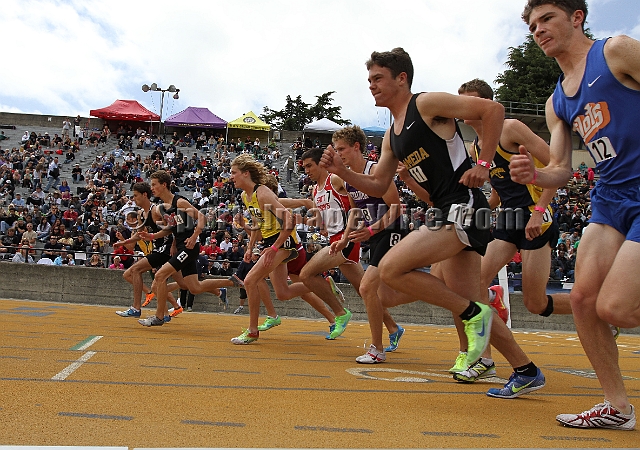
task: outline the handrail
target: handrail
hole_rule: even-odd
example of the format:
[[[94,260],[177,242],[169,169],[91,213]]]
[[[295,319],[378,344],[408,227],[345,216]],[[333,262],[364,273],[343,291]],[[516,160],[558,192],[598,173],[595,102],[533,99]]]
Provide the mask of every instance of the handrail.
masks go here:
[[[545,104],[519,102],[505,101],[500,102],[505,108],[505,114],[525,114],[541,116],[545,116]]]

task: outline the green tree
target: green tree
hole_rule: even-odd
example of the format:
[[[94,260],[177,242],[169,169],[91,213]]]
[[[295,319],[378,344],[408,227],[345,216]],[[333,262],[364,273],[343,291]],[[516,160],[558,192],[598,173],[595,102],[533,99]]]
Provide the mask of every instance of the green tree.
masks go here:
[[[510,47],[505,71],[497,76],[495,82],[500,85],[496,91],[496,100],[503,102],[544,103],[553,92],[561,71],[555,59],[547,57],[534,41],[530,33],[524,43],[516,47]]]
[[[315,120],[323,118],[327,118],[341,125],[348,125],[352,122],[341,118],[341,106],[332,106],[333,100],[331,96],[336,91],[330,91],[316,97],[316,103],[312,105],[305,103],[299,94],[294,100],[289,94],[286,98],[286,106],[281,110],[272,110],[267,106],[263,107],[263,111],[260,118],[273,127],[277,129],[293,131],[299,131],[303,130],[305,125]]]
[[[560,68],[554,58],[547,57],[534,40],[532,34],[528,34],[525,42],[517,47],[510,47],[505,71],[497,76],[495,82],[500,85],[496,91],[496,100],[503,102],[516,102],[544,104],[554,90],[561,72]],[[587,27],[584,34],[591,39],[596,39]]]

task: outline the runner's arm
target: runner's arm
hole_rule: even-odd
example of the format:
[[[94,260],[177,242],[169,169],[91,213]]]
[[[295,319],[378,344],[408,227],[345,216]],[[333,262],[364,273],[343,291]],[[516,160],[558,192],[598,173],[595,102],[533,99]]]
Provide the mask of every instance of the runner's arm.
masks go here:
[[[392,181],[397,167],[398,161],[391,148],[389,141],[389,130],[387,130],[382,144],[381,155],[375,173],[371,174],[363,174],[354,172],[347,168],[332,146],[328,146],[324,152],[320,162],[320,165],[326,168],[330,173],[337,175],[340,179],[361,191],[371,196],[380,197],[384,195]]]
[[[548,128],[551,133],[549,164],[544,168],[536,169],[531,156],[524,145],[519,146],[520,155],[515,155],[511,157],[509,168],[512,180],[521,184],[528,184],[533,182],[535,177],[535,185],[545,188],[556,189],[566,184],[573,175],[571,162],[572,152],[572,140],[570,126],[556,115],[553,106],[553,95],[547,101],[545,108]]]

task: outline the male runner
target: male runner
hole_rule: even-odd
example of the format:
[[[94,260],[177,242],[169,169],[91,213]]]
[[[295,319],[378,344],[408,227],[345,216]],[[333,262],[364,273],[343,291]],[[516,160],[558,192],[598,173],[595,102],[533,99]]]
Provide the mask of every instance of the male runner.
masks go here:
[[[546,288],[549,277],[552,250],[555,246],[559,236],[558,226],[553,219],[553,212],[548,206],[555,193],[555,189],[542,189],[532,184],[522,185],[512,181],[509,172],[509,162],[512,156],[519,154],[519,145],[524,145],[534,157],[538,167],[544,167],[549,161],[549,146],[524,124],[517,119],[505,119],[500,139],[490,170],[491,194],[489,201],[490,209],[500,208],[496,226],[492,230],[493,239],[489,244],[481,265],[482,285],[489,287],[499,270],[511,260],[516,251],[520,250],[522,257],[522,288],[524,304],[529,311],[547,317],[553,314],[571,314],[571,307],[568,294],[546,295]],[[495,375],[495,367],[489,346],[482,358],[477,361],[467,361],[463,371],[457,370],[453,376],[457,381],[470,382]],[[493,90],[484,80],[474,79],[462,85],[457,92],[461,95],[472,96],[493,100]],[[464,120],[478,133],[473,145],[472,156],[476,161],[484,144],[482,123],[476,120]],[[506,322],[509,313],[502,302],[502,289],[487,290],[489,297],[502,319]],[[516,210],[522,211],[524,228],[517,229],[515,219]],[[514,220],[509,224],[509,217]]]
[[[328,320],[330,330],[328,335],[326,335],[326,339],[332,339],[331,334],[335,328],[335,315],[324,303],[319,297],[308,289],[301,281],[299,275],[307,260],[307,255],[303,244],[298,240],[296,249],[297,253],[297,258],[288,261],[287,264],[279,264],[269,276],[277,298],[283,301],[291,299],[296,297],[300,297]],[[267,317],[264,323],[258,327],[259,332],[267,329],[280,324],[280,318]],[[265,181],[265,185],[277,195],[278,187],[278,182],[274,175],[268,174]],[[329,276],[328,280],[331,284],[334,293],[338,299],[344,300],[342,293]],[[287,199],[281,199],[280,202],[286,206]],[[289,284],[287,280],[289,278],[293,283]]]
[[[368,241],[370,254],[369,264],[361,281],[359,292],[365,304],[372,337],[372,342],[367,352],[356,358],[356,362],[366,364],[382,363],[386,360],[386,351],[393,351],[397,348],[398,342],[405,330],[396,323],[383,305],[381,298],[388,299],[396,295],[402,295],[380,282],[378,266],[381,259],[392,246],[396,244],[406,235],[408,230],[401,229],[400,224],[401,205],[397,187],[392,183],[382,197],[370,196],[345,182],[351,205],[349,223],[341,239],[331,244],[331,253],[341,252],[351,242],[359,242]],[[373,161],[366,161],[363,153],[366,149],[366,136],[359,126],[350,126],[337,131],[332,136],[333,146],[345,165],[354,172],[368,174],[374,172],[377,164]],[[385,349],[382,345],[382,329],[383,321],[390,334],[390,345]],[[353,220],[360,220],[362,226],[357,226]]]
[[[332,253],[330,246],[324,247],[309,260],[300,273],[300,278],[307,287],[329,305],[336,315],[335,319],[336,325],[334,329],[330,334],[330,339],[334,339],[342,334],[351,318],[352,313],[338,302],[333,292],[330,284],[326,282],[322,274],[331,268],[338,267],[358,293],[364,272],[360,262],[360,242],[349,242],[347,246],[336,253]],[[315,219],[328,235],[330,243],[334,243],[342,238],[347,224],[347,214],[351,206],[349,197],[341,179],[328,173],[319,163],[323,153],[322,149],[315,148],[305,151],[301,158],[305,172],[316,184],[313,191],[313,200],[300,201],[298,206],[305,206],[308,210],[315,209],[319,216]]]
[[[512,179],[521,183],[532,183],[545,188],[557,188],[565,185],[572,175],[572,131],[577,131],[596,163],[600,178],[591,194],[592,217],[583,234],[576,262],[575,281],[571,294],[571,303],[578,336],[603,388],[605,399],[590,410],[579,414],[560,414],[555,418],[564,425],[582,428],[606,428],[630,430],[635,427],[636,417],[625,388],[618,361],[618,349],[608,324],[628,328],[640,326],[640,278],[637,271],[640,266],[640,172],[638,153],[640,138],[640,42],[625,36],[593,41],[584,34],[587,6],[585,0],[529,0],[522,15],[535,41],[547,56],[555,58],[563,72],[553,94],[546,103],[546,118],[551,135],[549,164],[546,168],[535,169],[524,147],[519,148],[521,155],[512,157],[510,167]]]
[[[237,189],[241,189],[243,202],[251,214],[253,223],[259,226],[260,233],[252,232],[245,256],[245,262],[249,261],[258,236],[262,237],[264,241],[264,249],[260,258],[245,277],[244,284],[248,299],[250,322],[249,327],[238,336],[231,339],[233,344],[250,344],[259,338],[258,322],[260,301],[259,284],[264,282],[264,278],[280,264],[296,258],[297,235],[290,212],[280,203],[275,193],[265,186],[267,172],[264,166],[248,154],[244,154],[235,158],[231,165],[231,179]]]
[[[170,252],[174,236],[170,234],[149,243],[150,250],[144,258],[139,259],[123,273],[123,278],[133,286],[133,306],[126,311],[116,311],[117,314],[123,317],[141,317],[141,307],[146,306],[154,294],[143,282],[142,275],[146,272],[160,267],[170,259]],[[133,248],[136,242],[142,242],[137,230],[144,228],[147,232],[158,233],[161,229],[158,223],[162,223],[162,218],[158,211],[150,201],[152,194],[150,185],[145,182],[133,184],[133,197],[136,207],[140,208],[138,216],[135,211],[131,211],[131,216],[135,215],[135,223],[131,223],[134,229],[131,238],[114,243],[114,248],[122,245]],[[174,309],[174,313],[180,310],[180,306],[170,293],[168,298]],[[142,304],[142,295],[144,291],[148,293],[144,304]]]
[[[152,233],[142,230],[137,234],[144,240],[154,240],[173,233],[176,247],[176,254],[169,259],[156,273],[152,285],[152,291],[156,293],[157,301],[156,314],[145,319],[140,319],[139,324],[146,326],[163,326],[166,307],[168,289],[167,284],[168,277],[173,277],[181,288],[187,289],[195,295],[204,292],[210,292],[219,297],[221,292],[215,280],[209,279],[199,282],[197,273],[196,264],[200,246],[198,240],[206,221],[204,215],[199,211],[185,198],[174,194],[168,189],[171,184],[171,175],[162,169],[151,175],[151,189],[154,196],[163,202],[158,208],[167,227],[156,233]],[[178,288],[175,286],[170,289]]]
[[[488,178],[490,165],[497,147],[504,117],[504,109],[500,104],[483,99],[439,93],[411,94],[413,67],[410,56],[400,47],[388,52],[373,52],[368,63],[370,89],[378,106],[388,107],[395,121],[384,137],[380,159],[375,173],[367,175],[349,171],[329,148],[322,157],[322,164],[330,171],[367,194],[378,196],[386,192],[400,161],[404,164],[412,177],[428,192],[435,207],[430,210],[428,226],[422,226],[392,247],[379,264],[381,280],[392,288],[423,301],[448,309],[463,320],[468,341],[468,360],[477,361],[490,342],[509,360],[515,371],[503,389],[489,390],[488,395],[503,398],[512,398],[544,387],[544,376],[519,347],[502,320],[493,321],[492,309],[481,303],[482,293],[480,262],[490,239],[489,230],[476,223],[477,211],[488,211],[488,204],[480,188]],[[482,120],[485,144],[476,166],[472,167],[454,118]],[[435,263],[439,265],[444,282],[430,274],[415,270]],[[491,336],[492,323],[496,332]]]

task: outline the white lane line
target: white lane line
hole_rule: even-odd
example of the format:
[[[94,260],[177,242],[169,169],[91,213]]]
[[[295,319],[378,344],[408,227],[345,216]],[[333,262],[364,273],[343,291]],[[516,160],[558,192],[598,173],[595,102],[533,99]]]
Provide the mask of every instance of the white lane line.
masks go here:
[[[55,380],[64,380],[76,370],[85,362],[89,360],[97,352],[89,351],[82,355],[79,359],[68,366],[60,372],[50,379]]]
[[[104,336],[92,336],[87,339],[87,340],[82,342],[76,346],[75,346],[70,349],[80,351],[85,350]]]

